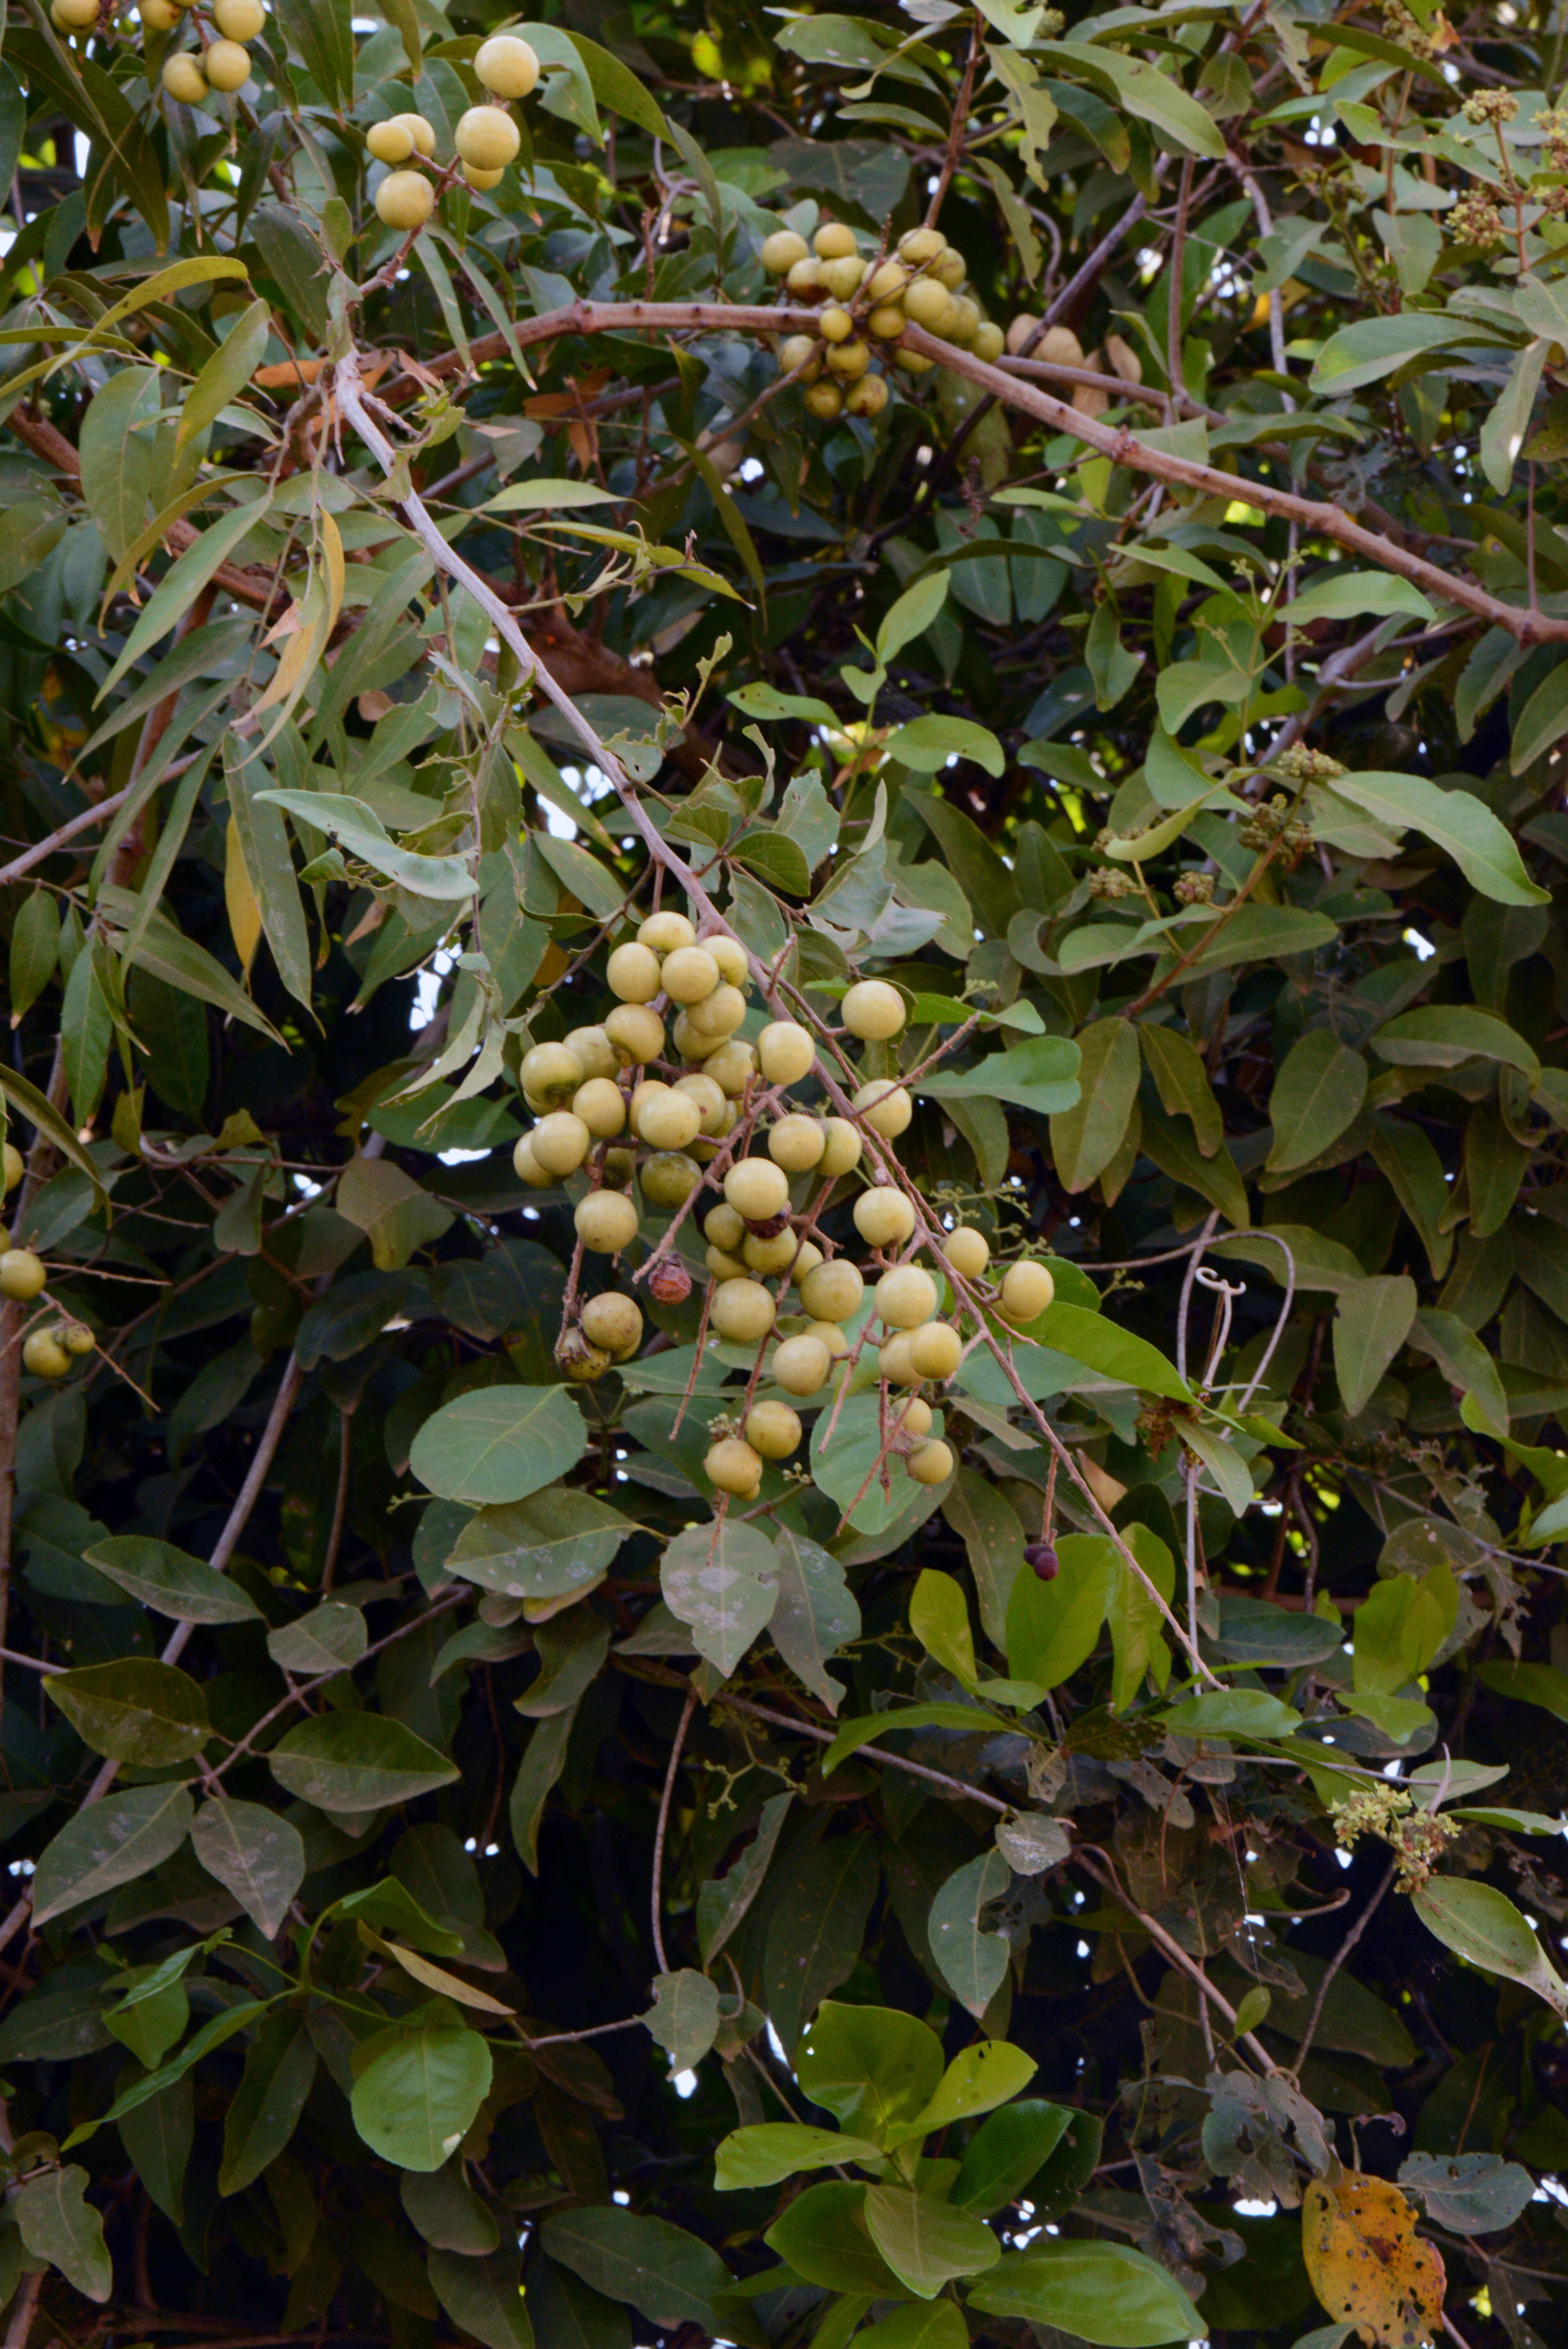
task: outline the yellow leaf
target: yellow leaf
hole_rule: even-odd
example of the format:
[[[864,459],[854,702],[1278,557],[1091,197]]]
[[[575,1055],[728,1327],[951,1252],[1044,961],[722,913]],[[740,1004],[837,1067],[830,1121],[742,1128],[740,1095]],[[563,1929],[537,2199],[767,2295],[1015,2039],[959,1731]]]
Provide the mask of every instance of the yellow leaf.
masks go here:
[[[425,1987],[469,2007],[498,2016],[511,2016],[515,2010],[413,1951],[393,1942],[383,1941],[379,1944],[402,1970]]]
[[[225,845],[224,894],[232,940],[247,980],[262,932],[262,922],[258,904],[244,864],[237,825],[232,816],[227,825]]]
[[[1420,2349],[1439,2333],[1446,2277],[1439,2251],[1415,2236],[1416,2211],[1398,2189],[1385,2179],[1346,2171],[1336,2185],[1315,2180],[1306,2185],[1303,2204],[1303,2253],[1312,2285],[1324,2309],[1335,2319],[1354,2324],[1367,2349]]]

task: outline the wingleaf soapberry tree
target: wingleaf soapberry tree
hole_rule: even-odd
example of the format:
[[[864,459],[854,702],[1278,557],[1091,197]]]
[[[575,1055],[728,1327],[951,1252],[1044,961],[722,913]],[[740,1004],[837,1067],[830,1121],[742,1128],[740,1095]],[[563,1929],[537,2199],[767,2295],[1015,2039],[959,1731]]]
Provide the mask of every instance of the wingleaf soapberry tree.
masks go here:
[[[513,24],[480,5],[11,0],[0,45],[0,426],[7,1231],[0,1258],[0,2084],[5,2349],[72,2342],[576,2349],[1220,2344],[1537,2349],[1563,2324],[1568,1723],[1568,961],[1561,928],[1568,694],[1568,57],[1547,9],[1205,0],[1095,11],[923,0],[843,16],[654,4]]]

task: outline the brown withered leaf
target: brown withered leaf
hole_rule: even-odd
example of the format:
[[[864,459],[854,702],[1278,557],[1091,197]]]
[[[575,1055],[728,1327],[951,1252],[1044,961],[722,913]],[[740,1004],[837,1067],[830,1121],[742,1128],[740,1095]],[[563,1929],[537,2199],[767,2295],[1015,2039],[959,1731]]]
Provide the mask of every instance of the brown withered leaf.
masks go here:
[[[1355,2324],[1367,2349],[1420,2349],[1439,2334],[1447,2277],[1437,2249],[1415,2237],[1416,2210],[1396,2186],[1381,2178],[1346,2171],[1336,2185],[1315,2179],[1305,2189],[1303,2202],[1303,2252],[1310,2280],[1323,2307],[1334,2318]]]

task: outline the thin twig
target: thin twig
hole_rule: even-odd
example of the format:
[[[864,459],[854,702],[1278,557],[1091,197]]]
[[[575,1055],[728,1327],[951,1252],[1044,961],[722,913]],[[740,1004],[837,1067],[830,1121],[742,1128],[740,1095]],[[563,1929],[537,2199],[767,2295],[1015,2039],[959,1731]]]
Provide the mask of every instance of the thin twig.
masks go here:
[[[662,1791],[654,1845],[651,1897],[651,1916],[654,1944],[660,1974],[669,1971],[663,1935],[661,1917],[663,1857],[668,1820],[675,1783],[687,1731],[696,1704],[696,1690],[688,1691],[672,1746]]]
[[[1317,2030],[1330,1986],[1337,1973],[1351,1954],[1397,1878],[1398,1862],[1391,1862],[1384,1878],[1353,1925],[1349,1928],[1334,1957],[1326,1964],[1309,2011],[1306,2025],[1292,2069],[1299,2076]]]

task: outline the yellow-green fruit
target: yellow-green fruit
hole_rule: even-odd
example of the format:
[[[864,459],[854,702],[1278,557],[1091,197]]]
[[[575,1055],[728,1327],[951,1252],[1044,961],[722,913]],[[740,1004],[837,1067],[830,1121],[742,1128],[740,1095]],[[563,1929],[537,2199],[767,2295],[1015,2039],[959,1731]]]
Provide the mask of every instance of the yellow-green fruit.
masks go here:
[[[677,948],[665,957],[662,973],[665,992],[672,1001],[690,1008],[715,993],[721,980],[717,961],[700,946]]]
[[[736,1438],[726,1438],[713,1444],[708,1450],[704,1460],[704,1472],[717,1490],[739,1497],[749,1497],[759,1488],[763,1461],[749,1444]]]
[[[709,1077],[700,1072],[683,1076],[676,1081],[674,1092],[691,1099],[697,1106],[701,1120],[700,1132],[707,1136],[717,1136],[727,1131],[734,1121],[734,1112],[718,1085]]]
[[[78,1321],[69,1321],[61,1325],[57,1334],[60,1343],[69,1356],[81,1357],[95,1351],[96,1336],[88,1325]]]
[[[661,973],[658,955],[645,944],[629,942],[614,948],[608,959],[605,978],[611,991],[622,1002],[639,1004],[650,1002],[661,990]]]
[[[915,1228],[915,1210],[903,1192],[889,1185],[863,1191],[854,1202],[852,1216],[857,1230],[868,1246],[882,1249],[906,1242]]]
[[[608,1016],[603,1024],[607,1040],[625,1062],[640,1064],[661,1058],[665,1042],[664,1020],[645,1003],[622,1002]]]
[[[564,1040],[565,1049],[575,1055],[583,1070],[584,1079],[614,1078],[619,1066],[618,1057],[610,1046],[602,1024],[571,1030]]]
[[[854,322],[850,311],[836,304],[830,304],[824,306],[819,321],[820,334],[830,345],[848,341],[854,333]]]
[[[24,1341],[22,1350],[24,1366],[30,1374],[51,1381],[62,1380],[70,1372],[72,1360],[53,1331],[41,1330],[30,1332]]]
[[[10,1248],[0,1254],[0,1296],[16,1302],[28,1302],[45,1288],[47,1279],[46,1268],[38,1256],[28,1248]]]
[[[953,1474],[954,1464],[953,1452],[947,1444],[940,1440],[924,1443],[909,1459],[909,1473],[915,1482],[925,1486],[934,1486],[944,1483]]]
[[[890,394],[885,377],[866,373],[851,384],[845,399],[845,411],[851,415],[871,419],[882,414],[889,403]]]
[[[687,917],[673,910],[662,910],[645,918],[637,930],[637,940],[662,957],[696,942],[695,928]]]
[[[911,1341],[911,1360],[919,1375],[925,1380],[944,1381],[952,1376],[963,1357],[963,1342],[959,1333],[951,1324],[932,1319],[913,1331]]]
[[[780,228],[766,237],[761,245],[759,256],[764,269],[771,275],[782,277],[798,263],[808,259],[810,250],[806,242],[796,231]]]
[[[827,1320],[812,1319],[803,1334],[818,1340],[825,1347],[831,1360],[835,1360],[849,1352],[849,1340],[844,1332],[838,1325]]]
[[[845,380],[855,381],[863,377],[870,367],[871,354],[869,345],[856,336],[851,340],[830,346],[826,356],[827,366],[830,373]]]
[[[249,51],[239,42],[224,39],[210,44],[202,57],[202,67],[211,88],[224,93],[232,93],[242,88],[251,76]]]
[[[849,302],[859,290],[865,275],[865,264],[856,256],[829,261],[823,265],[822,275],[827,293],[838,302]]]
[[[870,312],[866,321],[869,331],[878,340],[894,341],[903,332],[907,322],[906,314],[901,304],[880,304]]]
[[[938,1294],[934,1280],[922,1267],[905,1264],[887,1271],[879,1278],[872,1295],[875,1308],[884,1324],[890,1328],[913,1330],[930,1320],[937,1307]]]
[[[619,1087],[607,1078],[593,1078],[580,1087],[571,1099],[570,1107],[595,1140],[610,1139],[621,1133],[625,1126],[625,1103]]]
[[[548,1041],[532,1047],[522,1057],[519,1075],[524,1094],[531,1104],[548,1111],[567,1105],[588,1074],[583,1063],[566,1044]]]
[[[799,1446],[803,1432],[800,1419],[790,1407],[776,1401],[767,1401],[754,1406],[746,1420],[746,1436],[752,1448],[766,1460],[780,1460],[789,1457]]]
[[[944,1237],[942,1246],[948,1261],[955,1271],[967,1279],[975,1280],[984,1276],[990,1258],[990,1246],[984,1234],[973,1227],[960,1226]]]
[[[842,1000],[841,1014],[844,1025],[855,1037],[867,1040],[884,1040],[899,1034],[905,1023],[906,1013],[904,1002],[897,988],[885,981],[869,978],[851,985]]]
[[[521,134],[515,120],[501,107],[488,105],[469,109],[459,119],[453,134],[456,151],[464,161],[484,171],[502,170],[514,160],[521,149]]]
[[[743,1279],[748,1277],[748,1268],[743,1257],[711,1244],[706,1248],[704,1260],[707,1271],[717,1280]]]
[[[761,1030],[755,1042],[760,1072],[770,1086],[788,1085],[800,1081],[811,1069],[815,1060],[815,1041],[808,1030],[795,1022],[780,1020],[769,1023]]]
[[[603,1375],[610,1367],[610,1357],[604,1351],[591,1345],[579,1329],[572,1329],[562,1334],[554,1350],[554,1361],[565,1378],[573,1382],[591,1383]]]
[[[788,336],[780,346],[778,356],[779,371],[782,375],[793,374],[797,369],[802,370],[800,379],[808,385],[816,379],[820,365],[816,339],[809,335],[800,334]]]
[[[905,1088],[879,1078],[859,1087],[852,1098],[852,1105],[872,1129],[885,1139],[892,1139],[903,1133],[913,1121],[913,1099]]]
[[[602,1173],[603,1183],[607,1189],[629,1190],[634,1174],[634,1160],[632,1151],[624,1148],[614,1148],[604,1151]]]
[[[552,1187],[555,1178],[539,1165],[532,1154],[531,1137],[525,1134],[515,1143],[512,1156],[513,1171],[529,1187],[536,1190]]]
[[[1049,1307],[1055,1297],[1054,1278],[1047,1267],[1027,1258],[1009,1267],[1002,1280],[997,1309],[1003,1319],[1016,1327],[1030,1322]]]
[[[5,1142],[0,1151],[0,1184],[6,1194],[15,1188],[22,1181],[26,1169],[26,1163],[20,1151],[11,1142]]]
[[[795,1265],[800,1247],[799,1236],[790,1226],[766,1238],[748,1233],[741,1245],[741,1256],[744,1266],[749,1272],[765,1276],[776,1275]]]
[[[428,160],[435,154],[436,140],[433,128],[423,115],[416,111],[405,111],[390,119],[407,130],[412,140],[415,150]]]
[[[975,357],[988,363],[994,363],[1003,353],[1005,347],[1005,336],[1000,326],[992,322],[984,322],[971,338],[970,348]]]
[[[897,302],[910,280],[910,269],[895,260],[888,260],[878,265],[866,279],[864,289],[869,299],[877,304]]]
[[[681,1206],[702,1181],[702,1169],[691,1156],[680,1152],[660,1152],[648,1158],[642,1166],[640,1179],[644,1196],[652,1205],[671,1209]]]
[[[950,291],[955,293],[964,283],[966,275],[966,265],[962,255],[954,248],[947,247],[929,265],[930,274]]]
[[[899,1404],[895,1414],[898,1430],[907,1436],[918,1438],[927,1435],[933,1423],[933,1413],[930,1404],[921,1396],[911,1394]]]
[[[420,172],[406,170],[390,172],[377,189],[375,200],[377,214],[386,225],[403,233],[419,228],[434,211],[436,199],[432,185]]]
[[[704,1237],[715,1246],[732,1252],[738,1252],[746,1237],[748,1228],[745,1220],[736,1209],[726,1201],[719,1201],[705,1216],[703,1226]]]
[[[912,349],[900,348],[892,354],[893,363],[907,374],[919,376],[931,370],[934,363],[931,358]]]
[[[905,261],[916,266],[930,264],[947,250],[946,240],[939,231],[928,226],[906,232],[899,240],[897,251]]]
[[[487,192],[499,184],[504,177],[504,171],[500,169],[487,171],[465,162],[463,166],[463,179],[466,185],[475,191]]]
[[[623,1192],[603,1189],[589,1193],[575,1207],[573,1220],[577,1235],[588,1251],[613,1256],[629,1246],[637,1235],[638,1216],[634,1203]]]
[[[587,1125],[570,1110],[552,1112],[542,1120],[529,1137],[536,1164],[559,1179],[575,1171],[587,1156],[592,1140]]]
[[[623,1294],[609,1292],[590,1299],[582,1309],[581,1325],[584,1335],[593,1346],[609,1354],[613,1361],[625,1361],[634,1354],[643,1338],[643,1316],[634,1299]]]
[[[165,59],[160,70],[161,86],[166,93],[180,103],[200,105],[208,94],[206,78],[197,59],[188,52],[181,52]]]
[[[388,165],[397,165],[406,161],[415,151],[413,138],[406,123],[396,119],[389,119],[371,125],[366,135],[366,148],[373,158]]]
[[[970,345],[982,325],[980,308],[971,296],[960,295],[954,297],[954,318],[949,329],[949,339],[960,345]]]
[[[847,224],[830,222],[817,228],[812,239],[812,247],[819,260],[829,263],[853,255],[856,250],[854,233]]]
[[[786,274],[785,285],[787,291],[803,300],[819,299],[822,292],[821,265],[814,257],[809,255],[793,264]]]
[[[703,937],[699,942],[705,950],[712,956],[718,966],[722,981],[738,988],[745,988],[749,977],[749,964],[746,949],[738,939],[723,933],[715,933]]]
[[[910,1334],[900,1330],[882,1344],[878,1352],[879,1375],[890,1383],[897,1385],[913,1385],[918,1378],[910,1355]]]
[[[799,1283],[802,1308],[812,1319],[838,1325],[849,1319],[857,1310],[864,1294],[864,1280],[858,1268],[841,1257],[820,1263]]]
[[[181,10],[170,4],[170,0],[139,0],[137,13],[144,28],[149,31],[164,32],[171,30],[179,24]]]
[[[480,83],[495,96],[510,100],[530,96],[539,80],[540,60],[529,42],[514,35],[505,34],[490,37],[481,44],[473,59],[474,71]]]
[[[829,1349],[816,1335],[805,1334],[789,1338],[779,1345],[771,1361],[773,1380],[788,1392],[803,1397],[818,1393],[827,1378],[832,1362]]]
[[[252,42],[261,35],[266,24],[266,12],[260,0],[212,0],[211,14],[218,32],[226,38],[240,43]]]
[[[717,1050],[705,1058],[704,1071],[718,1084],[727,1099],[737,1100],[743,1094],[749,1080],[756,1074],[758,1064],[757,1053],[753,1046],[738,1039],[725,1042]]]
[[[913,282],[903,295],[903,308],[909,320],[933,333],[943,335],[950,326],[955,307],[949,291],[934,277],[926,276]]]
[[[689,1097],[662,1085],[655,1097],[645,1102],[634,1114],[639,1138],[657,1151],[684,1152],[699,1134],[703,1115],[699,1104]]]
[[[739,988],[722,981],[707,996],[686,1006],[686,1016],[693,1029],[700,1035],[722,1040],[731,1034],[740,1026],[746,1016],[745,999]]]
[[[87,31],[98,24],[99,11],[97,0],[51,0],[50,17],[57,28],[64,31]]]
[[[838,1177],[851,1170],[861,1160],[863,1151],[862,1138],[850,1120],[835,1116],[824,1121],[825,1147],[817,1171],[824,1177]]]
[[[758,1344],[773,1327],[776,1310],[773,1298],[762,1284],[748,1278],[732,1278],[722,1281],[715,1290],[710,1322],[717,1336],[736,1344]]]
[[[798,1284],[824,1261],[822,1251],[812,1241],[801,1239],[793,1261],[793,1278]]]
[[[730,1167],[724,1179],[724,1194],[727,1201],[748,1224],[765,1222],[783,1212],[789,1202],[789,1179],[783,1169],[769,1159],[751,1156]]]
[[[826,1137],[820,1121],[802,1113],[792,1113],[777,1122],[769,1134],[768,1146],[771,1158],[789,1174],[806,1172],[818,1165],[823,1155]]]

